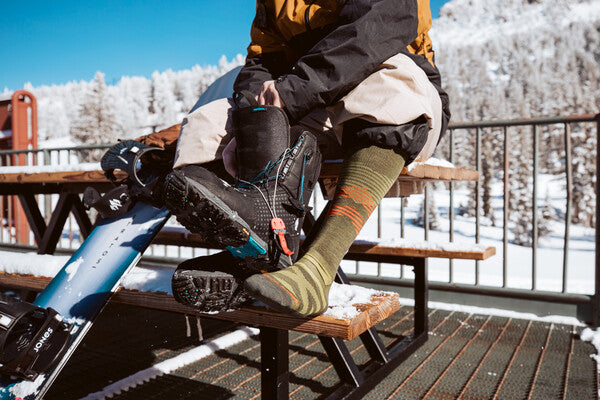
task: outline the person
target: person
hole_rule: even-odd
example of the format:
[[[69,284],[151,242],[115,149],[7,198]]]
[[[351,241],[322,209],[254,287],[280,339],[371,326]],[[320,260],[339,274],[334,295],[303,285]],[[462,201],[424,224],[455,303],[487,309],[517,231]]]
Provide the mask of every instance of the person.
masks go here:
[[[326,310],[329,290],[340,262],[368,218],[406,165],[430,158],[450,119],[448,96],[442,88],[428,32],[432,23],[428,0],[318,0],[314,1],[258,0],[246,62],[235,81],[233,98],[217,100],[194,110],[184,119],[178,139],[173,171],[166,178],[164,193],[166,204],[183,225],[226,249],[220,253],[186,261],[179,266],[173,278],[173,290],[178,301],[209,311],[238,307],[251,296],[277,310],[304,316],[318,315]],[[300,232],[310,196],[318,177],[321,160],[341,157],[343,161],[334,198],[318,231],[303,255],[297,258]],[[236,178],[233,186],[228,184],[223,168]]]

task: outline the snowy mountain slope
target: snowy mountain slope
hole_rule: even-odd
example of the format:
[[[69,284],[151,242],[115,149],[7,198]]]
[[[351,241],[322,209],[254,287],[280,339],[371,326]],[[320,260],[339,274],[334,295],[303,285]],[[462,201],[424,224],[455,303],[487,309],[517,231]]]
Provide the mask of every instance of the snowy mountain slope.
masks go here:
[[[453,0],[442,8],[440,18],[434,21],[432,36],[437,57],[437,63],[443,74],[444,85],[451,96],[453,120],[472,120],[597,112],[600,107],[600,6],[600,0],[571,1],[559,0]]]
[[[562,30],[568,34],[569,25],[576,23],[593,23],[600,20],[600,1],[596,0],[496,0],[453,0],[445,5],[440,12],[440,18],[435,21],[432,37],[438,47],[451,46],[461,43],[470,45],[483,43],[501,37],[520,35],[527,35],[531,32],[538,32],[542,36],[550,30]]]

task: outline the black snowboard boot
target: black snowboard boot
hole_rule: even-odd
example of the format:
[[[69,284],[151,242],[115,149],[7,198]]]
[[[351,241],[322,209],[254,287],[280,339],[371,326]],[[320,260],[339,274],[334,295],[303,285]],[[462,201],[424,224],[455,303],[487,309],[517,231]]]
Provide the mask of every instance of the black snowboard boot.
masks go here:
[[[192,232],[200,234],[214,245],[225,248],[236,258],[246,260],[245,266],[257,272],[287,267],[294,261],[298,253],[300,233],[305,213],[309,210],[308,203],[320,172],[321,158],[316,138],[309,132],[298,129],[290,130],[287,117],[282,109],[272,106],[254,106],[235,109],[232,114],[234,131],[237,144],[236,152],[238,171],[235,185],[231,186],[201,166],[188,166],[167,175],[165,186],[166,205],[182,225]]]
[[[213,255],[199,257],[185,261],[178,266],[172,278],[172,291],[175,299],[182,304],[193,307],[202,312],[220,312],[239,308],[251,300],[244,290],[242,284],[245,276],[243,272],[248,270],[239,264],[246,261],[233,257],[227,250]]]

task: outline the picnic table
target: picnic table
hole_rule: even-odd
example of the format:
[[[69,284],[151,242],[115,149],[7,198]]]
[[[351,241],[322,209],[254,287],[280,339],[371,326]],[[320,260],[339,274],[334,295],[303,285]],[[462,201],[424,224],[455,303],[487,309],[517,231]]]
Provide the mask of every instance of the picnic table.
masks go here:
[[[249,307],[233,312],[215,314],[208,317],[233,321],[260,327],[261,353],[261,383],[263,398],[288,399],[288,330],[295,330],[317,334],[342,382],[330,398],[358,398],[365,394],[428,339],[428,306],[427,261],[429,257],[457,258],[483,260],[496,253],[493,247],[458,247],[448,250],[441,247],[421,247],[356,241],[345,259],[386,262],[413,266],[415,275],[414,283],[415,311],[413,333],[386,348],[373,326],[399,309],[399,296],[387,295],[372,298],[367,304],[362,304],[358,315],[344,320],[323,316],[312,318],[300,318],[274,312],[263,307]],[[18,195],[41,254],[50,254],[54,252],[68,216],[72,211],[84,239],[92,231],[92,224],[79,196],[87,186],[93,186],[101,192],[113,187],[100,170],[72,170],[54,171],[41,169],[33,171],[10,172],[6,167],[0,170],[0,195]],[[437,181],[471,181],[479,179],[476,171],[440,165],[419,164],[405,169],[385,197],[403,197],[422,192],[427,183]],[[192,309],[177,303],[167,294],[122,290],[114,296],[114,300],[129,304],[190,314],[198,314]],[[181,230],[167,228],[158,234],[154,243],[207,247],[201,237]],[[0,285],[41,290],[50,279],[12,274],[0,274]],[[320,185],[326,199],[332,198],[341,164],[335,161],[324,163],[320,178]],[[370,356],[370,361],[358,368],[344,342],[359,336]],[[37,194],[58,194],[59,198],[47,225],[36,201]],[[327,206],[318,219],[309,213],[303,227],[309,242],[326,214]],[[345,284],[351,283],[340,268],[335,281]]]

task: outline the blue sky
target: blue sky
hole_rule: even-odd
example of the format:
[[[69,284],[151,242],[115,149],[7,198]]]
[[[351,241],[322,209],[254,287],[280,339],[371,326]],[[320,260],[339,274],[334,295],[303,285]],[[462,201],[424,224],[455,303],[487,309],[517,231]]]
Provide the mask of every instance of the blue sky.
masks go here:
[[[230,59],[238,53],[245,54],[249,39],[249,27],[254,16],[255,2],[251,0],[179,0],[175,1],[153,0],[43,0],[15,1],[2,0],[0,15],[0,91],[6,87],[12,90],[21,88],[26,81],[36,86],[46,84],[60,84],[75,80],[90,80],[97,70],[104,72],[108,83],[115,83],[122,75],[150,76],[153,71],[186,69],[194,65],[216,64],[223,54]],[[432,14],[437,17],[440,7],[448,0],[431,0]]]

